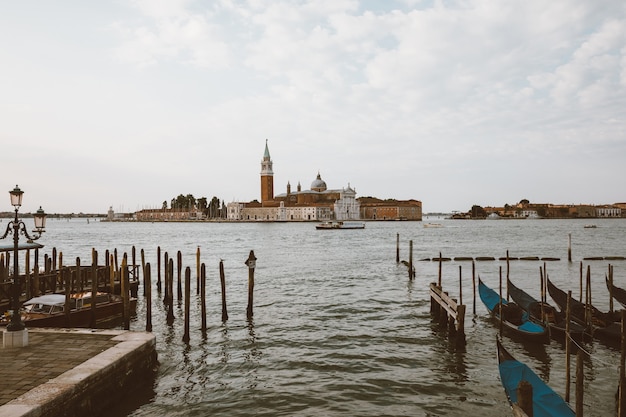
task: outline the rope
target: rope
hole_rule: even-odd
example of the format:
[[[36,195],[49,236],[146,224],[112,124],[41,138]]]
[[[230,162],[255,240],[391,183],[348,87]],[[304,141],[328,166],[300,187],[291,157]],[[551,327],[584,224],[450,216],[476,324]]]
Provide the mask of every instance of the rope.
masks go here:
[[[580,350],[586,354],[589,358],[592,358],[592,356],[591,352],[590,352],[584,348],[575,340],[568,334],[566,334],[568,339],[575,344],[578,348]],[[619,372],[619,365],[617,365],[600,360],[594,357],[593,359],[597,362],[608,367],[615,368],[617,368],[618,374]]]

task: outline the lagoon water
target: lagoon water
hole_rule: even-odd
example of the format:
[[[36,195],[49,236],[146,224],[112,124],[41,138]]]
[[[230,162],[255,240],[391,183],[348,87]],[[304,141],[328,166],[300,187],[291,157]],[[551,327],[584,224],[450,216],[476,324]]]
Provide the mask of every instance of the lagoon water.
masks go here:
[[[557,285],[579,297],[580,265],[591,267],[594,304],[602,310],[610,308],[604,280],[609,263],[613,265],[615,284],[626,288],[626,260],[583,261],[584,256],[626,256],[626,219],[593,220],[596,228],[583,228],[591,220],[507,220],[485,221],[426,219],[422,222],[368,222],[364,230],[317,231],[312,223],[113,223],[77,219],[48,221],[46,234],[40,241],[48,254],[56,246],[66,265],[79,256],[83,264],[90,263],[92,247],[102,256],[106,250],[130,253],[134,245],[139,261],[142,248],[151,266],[153,281],[157,278],[157,247],[175,259],[178,250],[192,271],[191,340],[187,345],[182,340],[184,303],[175,301],[175,323],[167,325],[162,297],[153,283],[153,324],[160,364],[154,384],[109,414],[116,416],[216,416],[506,416],[511,412],[499,380],[495,351],[497,329],[479,298],[473,315],[472,262],[450,261],[442,264],[443,288],[456,298],[461,295],[467,307],[465,349],[457,348],[429,315],[428,283],[438,281],[438,262],[420,260],[439,256],[450,257],[507,256],[557,257],[561,260],[545,262],[548,275]],[[595,340],[586,346],[592,357],[585,362],[585,416],[614,416],[614,397],[618,380],[619,350]],[[504,337],[504,344],[513,355],[530,366],[560,394],[565,392],[565,357],[563,345],[555,341],[539,346]],[[513,282],[539,299],[539,261],[510,261],[508,274]],[[207,269],[207,333],[200,332],[200,300],[196,293],[196,253],[198,246]],[[475,271],[489,286],[498,287],[500,270],[506,280],[506,261],[475,261]],[[253,321],[246,320],[248,270],[244,262],[252,249],[256,256]],[[413,241],[416,278],[410,282],[405,265],[396,263],[396,238],[399,234],[401,259],[408,260],[409,241]],[[229,320],[222,323],[219,260],[224,260]],[[137,318],[131,322],[131,330],[145,330],[145,300],[140,293]],[[567,262],[568,236],[571,236],[573,262]],[[422,227],[431,220],[443,227]]]

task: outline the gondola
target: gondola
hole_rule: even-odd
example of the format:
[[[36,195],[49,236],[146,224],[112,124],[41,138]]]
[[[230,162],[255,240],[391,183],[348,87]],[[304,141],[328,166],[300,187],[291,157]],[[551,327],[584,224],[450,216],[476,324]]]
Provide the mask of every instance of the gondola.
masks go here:
[[[585,312],[588,306],[591,316],[591,322],[588,331],[595,337],[599,339],[615,341],[619,342],[621,339],[621,324],[614,321],[611,314],[602,312],[592,305],[588,305],[573,298],[570,298],[570,310],[571,318],[583,326],[588,326],[585,316]],[[547,283],[548,291],[551,297],[562,311],[565,312],[567,307],[567,300],[568,296],[566,292],[556,287],[548,278]]]
[[[507,278],[507,283],[508,293],[514,302],[527,312],[532,320],[541,323],[547,323],[550,331],[550,335],[561,340],[565,340],[566,328],[566,322],[565,315],[553,306],[545,302],[540,302],[524,291],[516,286]],[[569,332],[571,337],[576,340],[582,340],[585,332],[585,327],[574,321],[570,320]]]
[[[605,280],[607,288],[614,299],[618,301],[625,309],[626,307],[626,290],[611,284],[608,278],[608,277],[605,276]]]
[[[513,334],[521,336],[527,339],[540,340],[544,341],[547,337],[547,330],[543,325],[533,322],[525,311],[515,303],[510,303],[506,300],[500,298],[499,294],[490,288],[479,278],[479,296],[486,307],[493,316],[500,320],[500,303],[502,306],[502,325]]]
[[[503,386],[509,402],[512,407],[517,407],[518,400],[517,395],[517,387],[523,379],[532,385],[533,417],[564,417],[575,416],[574,412],[567,402],[566,402],[526,365],[518,361],[504,348],[499,340],[497,340],[497,354],[500,379]]]

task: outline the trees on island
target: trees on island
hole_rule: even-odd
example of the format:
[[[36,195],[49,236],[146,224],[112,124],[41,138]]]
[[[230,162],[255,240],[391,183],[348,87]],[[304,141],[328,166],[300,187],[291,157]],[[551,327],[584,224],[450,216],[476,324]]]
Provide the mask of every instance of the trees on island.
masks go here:
[[[222,218],[226,218],[227,211],[224,201],[214,196],[209,203],[207,197],[202,197],[197,199],[191,194],[184,195],[181,194],[170,201],[170,209],[177,211],[194,211],[201,212],[205,218],[211,219]],[[167,209],[167,201],[163,201],[163,209]]]

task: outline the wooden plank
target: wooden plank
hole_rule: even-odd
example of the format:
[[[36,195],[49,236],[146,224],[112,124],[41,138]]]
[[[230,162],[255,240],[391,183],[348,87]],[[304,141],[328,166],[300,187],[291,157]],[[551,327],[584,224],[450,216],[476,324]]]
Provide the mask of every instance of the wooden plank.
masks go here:
[[[457,315],[457,303],[452,299],[441,291],[435,284],[431,284],[430,289],[430,294],[432,298],[452,316],[456,319]]]

